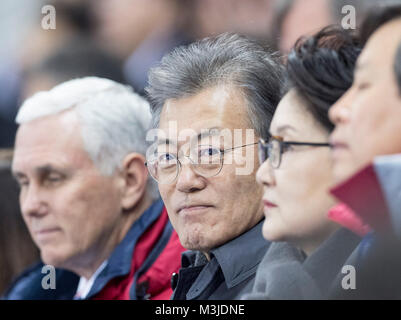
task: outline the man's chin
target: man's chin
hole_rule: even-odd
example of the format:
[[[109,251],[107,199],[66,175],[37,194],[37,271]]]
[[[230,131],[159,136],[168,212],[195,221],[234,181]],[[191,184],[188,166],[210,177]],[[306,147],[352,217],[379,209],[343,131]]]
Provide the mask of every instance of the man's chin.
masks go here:
[[[346,165],[342,165],[338,164],[333,166],[333,177],[334,183],[333,187],[335,187],[348,180],[349,179],[359,171],[354,167],[356,166]]]
[[[41,250],[41,258],[44,264],[49,265],[51,265],[57,268],[63,268],[63,264],[64,265],[66,259],[65,258],[63,255],[60,255],[60,252],[55,252],[52,250]]]
[[[205,241],[204,237],[194,232],[191,233],[189,232],[182,237],[182,241],[180,237],[180,239],[182,246],[188,250],[200,251],[204,252],[205,251],[209,251],[210,247],[208,241]]]
[[[199,251],[206,253],[210,252],[210,251],[223,245],[230,240],[224,241],[224,239],[213,239],[209,237],[210,238],[201,237],[197,237],[193,234],[192,234],[181,241],[182,246],[188,250]]]

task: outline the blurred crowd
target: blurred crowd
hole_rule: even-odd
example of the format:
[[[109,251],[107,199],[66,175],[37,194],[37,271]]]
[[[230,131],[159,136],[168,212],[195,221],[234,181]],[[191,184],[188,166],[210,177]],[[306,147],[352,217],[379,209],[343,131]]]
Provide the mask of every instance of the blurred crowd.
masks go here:
[[[0,297],[14,279],[28,266],[39,259],[39,251],[33,242],[22,219],[18,199],[19,189],[10,172],[16,135],[18,127],[15,121],[19,108],[25,100],[40,91],[46,91],[66,81],[90,76],[109,79],[132,87],[145,100],[149,93],[145,88],[157,88],[157,82],[149,83],[149,71],[160,63],[161,59],[178,47],[185,46],[207,37],[215,37],[226,32],[243,35],[264,47],[269,47],[279,62],[285,63],[294,68],[291,82],[284,88],[275,88],[280,97],[293,88],[306,92],[307,98],[324,108],[324,114],[316,117],[322,122],[327,134],[334,128],[333,123],[339,123],[335,115],[328,116],[328,108],[338,100],[352,84],[353,67],[362,47],[353,43],[358,50],[347,52],[345,59],[349,74],[343,75],[344,86],[334,93],[326,91],[326,87],[318,87],[324,97],[308,91],[307,83],[313,83],[312,78],[296,79],[299,66],[291,64],[291,53],[299,37],[314,35],[328,25],[341,25],[348,11],[343,11],[344,6],[351,5],[356,9],[356,32],[372,8],[401,2],[394,0],[146,0],[3,0],[0,4],[0,37],[2,44],[0,51],[0,194]],[[44,5],[52,5],[56,10],[56,29],[43,29],[42,20],[49,12],[41,12]],[[296,255],[289,248],[273,247],[268,258],[274,259],[278,251],[291,255]],[[106,295],[97,298],[110,298],[117,294],[110,288]],[[154,199],[150,197],[140,205],[147,208]],[[175,248],[174,254],[180,255],[184,248],[177,244]],[[266,178],[258,177],[260,185],[270,185]],[[158,292],[161,298],[168,298],[169,291]],[[261,294],[255,294],[247,298],[266,298]],[[157,206],[158,214],[162,220],[164,211]],[[161,236],[168,227],[160,227]],[[174,232],[168,241],[174,243]],[[177,266],[171,266],[173,271],[178,272]],[[273,274],[278,270],[266,268]],[[94,86],[108,85],[93,82]],[[265,168],[264,177],[269,176]],[[77,283],[80,279],[70,278]],[[187,258],[196,260],[199,256]],[[182,246],[188,248],[181,239]],[[324,79],[329,82],[337,79]],[[311,293],[308,298],[315,298]],[[142,236],[146,236],[145,229]]]
[[[88,75],[100,76],[131,85],[138,92],[143,94],[147,81],[147,72],[153,66],[168,52],[177,46],[187,44],[197,39],[215,35],[225,32],[234,32],[251,36],[286,54],[299,36],[309,34],[324,26],[334,23],[340,23],[344,16],[341,10],[345,4],[354,5],[357,13],[357,23],[361,22],[367,9],[379,1],[375,0],[279,0],[253,0],[249,1],[233,0],[218,1],[208,0],[156,0],[151,2],[144,0],[95,0],[12,1],[6,0],[1,3],[1,11],[4,18],[0,21],[2,45],[0,51],[0,86],[3,93],[0,102],[0,118],[1,122],[0,147],[7,148],[13,145],[16,128],[14,121],[17,108],[23,100],[39,90],[49,89],[56,84],[77,77]],[[53,5],[56,10],[56,30],[42,28],[42,21],[49,12],[41,10],[46,5]]]

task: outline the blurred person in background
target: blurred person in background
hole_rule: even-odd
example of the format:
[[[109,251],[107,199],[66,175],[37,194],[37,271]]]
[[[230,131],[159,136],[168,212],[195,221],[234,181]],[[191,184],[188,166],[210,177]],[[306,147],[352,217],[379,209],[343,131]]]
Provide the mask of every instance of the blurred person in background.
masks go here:
[[[39,11],[37,12],[37,16],[25,38],[20,48],[20,63],[22,69],[29,68],[38,63],[54,52],[62,47],[72,39],[76,37],[91,37],[93,30],[93,20],[90,13],[89,0],[51,0],[43,3],[43,5],[49,5],[54,6],[56,13],[56,29],[46,29],[42,28],[42,19],[46,16]]]
[[[165,54],[178,45],[189,43],[191,39],[189,23],[192,4],[190,0],[112,0],[93,0],[91,4],[91,11],[96,23],[96,34],[100,44],[125,62],[124,67],[124,75],[128,82],[138,93],[143,94],[147,81],[147,74],[150,68],[156,64]]]
[[[12,171],[20,187],[20,204],[23,217],[34,241],[39,248],[43,263],[56,267],[55,289],[42,288],[42,263],[23,273],[6,294],[6,299],[168,299],[172,293],[170,281],[172,273],[178,271],[182,249],[177,235],[170,224],[166,210],[153,183],[149,179],[144,163],[147,144],[145,138],[151,117],[148,103],[128,87],[106,79],[88,77],[64,82],[48,91],[39,92],[24,102],[17,115],[18,129],[12,166]]]
[[[357,27],[362,22],[368,10],[374,5],[383,4],[383,0],[280,0],[276,0],[274,4],[274,17],[272,27],[272,42],[276,43],[277,49],[286,54],[290,51],[299,37],[304,36],[312,35],[325,26],[333,24],[341,25],[342,19],[347,15],[342,12],[342,8],[347,5],[352,5],[355,9]]]
[[[22,218],[19,207],[18,194],[19,194],[18,185],[11,175],[12,150],[0,149],[0,208],[1,206],[0,218],[0,298],[9,286],[14,278],[30,265],[39,261],[39,252],[30,236],[27,228]]]
[[[20,88],[20,66],[18,58],[21,48],[21,44],[25,39],[26,34],[33,23],[39,23],[39,18],[41,5],[40,1],[35,2],[27,0],[16,1],[12,0],[5,0],[0,2],[0,37],[1,41],[0,52],[0,91],[2,94],[0,96],[0,148],[12,148],[13,146],[17,126],[14,121],[17,111]]]
[[[365,237],[346,263],[355,269],[356,287],[352,290],[344,290],[341,285],[341,277],[334,282],[331,297],[338,299],[401,299],[401,258],[400,254],[401,246],[400,232],[401,228],[400,193],[401,158],[401,37],[401,5],[395,5],[371,12],[362,26],[360,34],[365,46],[358,60],[355,72],[355,80],[352,86],[345,94],[330,110],[330,118],[336,127],[330,138],[333,149],[333,167],[337,185],[332,190],[332,194],[352,208],[357,216],[374,230]]]
[[[49,90],[58,84],[76,78],[91,76],[99,77],[109,79],[121,83],[126,83],[122,71],[122,65],[121,61],[97,45],[94,41],[89,38],[83,37],[74,37],[58,49],[53,52],[48,54],[45,58],[23,71],[21,98],[25,99],[39,91]]]
[[[287,65],[287,84],[283,90],[284,95],[278,106],[271,123],[270,130],[271,138],[267,141],[260,140],[260,157],[263,162],[257,173],[257,181],[265,188],[263,197],[265,218],[263,229],[263,236],[272,243],[258,269],[253,293],[246,295],[246,299],[319,299],[325,297],[333,280],[341,270],[342,265],[361,240],[358,236],[328,219],[327,214],[337,201],[328,192],[333,183],[330,153],[329,135],[333,128],[328,116],[329,109],[347,90],[352,84],[354,67],[360,51],[357,40],[349,33],[340,28],[328,27],[313,36],[299,39],[288,56]]]
[[[249,0],[245,1],[239,0],[225,0],[221,1],[207,0],[194,0],[194,33],[197,38],[203,38],[209,36],[213,36],[226,32],[233,32],[248,36],[265,42],[268,40],[269,30],[273,16],[272,13],[272,6],[273,0]]]
[[[258,165],[257,154],[257,138],[268,136],[268,126],[279,99],[279,92],[282,81],[282,67],[273,54],[257,42],[236,34],[223,34],[216,37],[206,38],[187,46],[180,47],[164,57],[159,65],[150,71],[147,91],[151,104],[154,126],[158,129],[154,148],[147,153],[147,168],[157,182],[171,221],[180,238],[182,245],[189,251],[182,254],[182,264],[179,274],[173,278],[174,300],[229,299],[238,299],[242,294],[251,290],[257,266],[269,245],[262,237],[263,211],[261,202],[262,188],[256,184],[255,176]]]
[[[13,147],[17,127],[14,121],[18,107],[21,103],[21,94],[24,70],[29,69],[44,59],[47,55],[51,54],[75,36],[85,36],[90,37],[91,31],[91,21],[86,0],[67,0],[37,1],[21,0],[19,1],[2,1],[0,5],[0,12],[5,14],[1,20],[2,40],[2,48],[0,48],[0,89],[2,93],[0,97],[0,147]],[[47,15],[40,10],[46,5],[53,5],[56,10],[56,29],[45,30],[42,26],[42,20]]]

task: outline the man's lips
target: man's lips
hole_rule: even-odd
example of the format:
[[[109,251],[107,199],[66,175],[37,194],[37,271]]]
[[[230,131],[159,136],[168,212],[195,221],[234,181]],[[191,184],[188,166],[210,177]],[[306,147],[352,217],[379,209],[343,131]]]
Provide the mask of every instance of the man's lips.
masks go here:
[[[335,141],[331,143],[331,148],[334,150],[343,149],[347,149],[348,147],[348,145],[347,144],[342,142]]]
[[[349,150],[349,146],[345,143],[341,141],[337,140],[333,140],[331,143],[331,156],[334,161],[337,159],[341,158],[343,154],[346,154]]]
[[[269,201],[264,199],[263,202],[265,207],[268,208],[273,208],[278,207],[277,205]]]
[[[186,205],[181,207],[177,210],[177,214],[183,215],[182,214],[196,213],[207,209],[212,207],[214,206],[203,204],[197,204],[195,205]]]
[[[39,239],[47,238],[47,237],[51,236],[56,233],[62,230],[58,227],[51,227],[49,228],[43,228],[36,231],[34,231],[35,236]]]
[[[330,138],[330,143],[331,147],[333,150],[344,149],[348,148],[348,145],[336,132],[332,134]]]

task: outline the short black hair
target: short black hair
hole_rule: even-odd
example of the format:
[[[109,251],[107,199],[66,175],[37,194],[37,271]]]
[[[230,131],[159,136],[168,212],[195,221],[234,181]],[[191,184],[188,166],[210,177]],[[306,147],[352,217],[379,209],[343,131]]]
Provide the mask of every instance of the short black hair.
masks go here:
[[[372,35],[375,31],[385,24],[395,19],[401,18],[401,5],[387,5],[389,6],[376,7],[369,12],[361,27],[360,32],[360,37],[362,45],[364,46],[368,40]]]
[[[379,28],[393,20],[397,19],[401,19],[401,5],[393,5],[385,6],[381,8],[370,11],[361,28],[360,35],[361,41],[364,46],[369,39]],[[400,42],[396,55],[394,63],[394,69],[398,84],[399,89],[401,95],[401,44]]]
[[[307,108],[314,116],[328,131],[332,131],[334,127],[330,121],[328,116],[328,112],[330,108],[351,86],[353,82],[353,75],[356,62],[361,50],[357,37],[350,32],[335,26],[330,26],[324,28],[312,37],[303,37],[298,40],[288,56],[287,65],[287,82],[282,94],[286,93],[291,89],[295,89],[299,95],[306,103]]]

